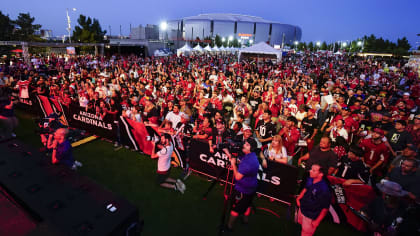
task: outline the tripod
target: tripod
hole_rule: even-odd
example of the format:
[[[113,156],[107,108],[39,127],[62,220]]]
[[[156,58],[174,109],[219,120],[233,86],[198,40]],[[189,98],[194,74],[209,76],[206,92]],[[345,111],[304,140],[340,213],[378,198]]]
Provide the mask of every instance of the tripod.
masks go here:
[[[206,200],[208,195],[212,190],[217,183],[218,182],[219,182],[223,175],[226,174],[226,176],[224,185],[223,198],[224,196],[223,208],[222,213],[218,230],[218,235],[222,235],[224,231],[225,223],[226,219],[226,215],[228,211],[230,199],[231,193],[232,195],[234,177],[232,171],[232,177],[230,169],[231,167],[230,163],[228,163],[225,169],[219,173],[216,179],[212,181],[212,182],[207,190],[203,195],[203,200]],[[233,179],[229,180],[230,176]],[[228,187],[228,184],[230,184],[230,187]]]

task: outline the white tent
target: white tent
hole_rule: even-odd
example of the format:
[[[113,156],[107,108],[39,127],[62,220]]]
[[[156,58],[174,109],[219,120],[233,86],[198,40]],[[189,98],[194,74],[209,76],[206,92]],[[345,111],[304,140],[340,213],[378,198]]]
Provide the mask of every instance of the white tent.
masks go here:
[[[282,57],[282,51],[280,50],[275,49],[264,42],[259,42],[261,43],[258,43],[249,47],[240,49],[239,52],[239,59],[241,56],[241,54],[245,54],[264,55],[269,55],[276,56],[277,61],[280,61]]]
[[[218,49],[221,51],[227,51],[225,47],[223,45]]]
[[[192,50],[192,49],[188,44],[187,42],[184,46],[178,49],[177,50],[177,56],[180,56],[181,54],[188,55]]]
[[[210,46],[211,45],[206,45],[208,46],[204,47],[204,51],[211,52],[212,50]]]
[[[238,48],[236,48],[232,46],[229,48],[229,51],[234,52],[238,51]]]
[[[213,52],[219,52],[220,51],[218,47],[216,46],[218,45],[214,45],[214,47],[212,49]]]
[[[198,44],[193,48],[193,51],[202,53],[204,49]]]

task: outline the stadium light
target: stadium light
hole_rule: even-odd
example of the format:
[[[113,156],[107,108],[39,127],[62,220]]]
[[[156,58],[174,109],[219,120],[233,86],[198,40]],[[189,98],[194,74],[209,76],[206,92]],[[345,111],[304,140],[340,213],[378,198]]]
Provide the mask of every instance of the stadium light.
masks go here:
[[[248,41],[250,42],[248,43],[253,44],[253,40],[252,39]]]
[[[319,48],[321,46],[321,42],[319,41],[317,41],[316,44]]]
[[[298,41],[294,41],[294,43],[296,46],[300,43]]]
[[[231,41],[233,40],[233,36],[231,36],[233,35],[229,36],[228,40]]]
[[[343,47],[346,47],[347,45],[346,41],[345,43],[344,41],[342,44]]]
[[[360,41],[358,41],[357,44],[358,46],[362,46],[362,42]]]
[[[167,22],[165,21],[164,21],[160,23],[160,29],[164,31],[166,31],[168,26]]]
[[[223,37],[222,40],[222,42],[225,42],[225,37]]]

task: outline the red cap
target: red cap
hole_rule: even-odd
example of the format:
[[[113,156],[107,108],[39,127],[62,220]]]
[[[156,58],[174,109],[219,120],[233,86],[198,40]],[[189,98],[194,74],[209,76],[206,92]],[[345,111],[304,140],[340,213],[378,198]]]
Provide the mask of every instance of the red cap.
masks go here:
[[[376,128],[372,131],[379,134],[382,136],[384,136],[384,131],[383,130],[379,128]]]

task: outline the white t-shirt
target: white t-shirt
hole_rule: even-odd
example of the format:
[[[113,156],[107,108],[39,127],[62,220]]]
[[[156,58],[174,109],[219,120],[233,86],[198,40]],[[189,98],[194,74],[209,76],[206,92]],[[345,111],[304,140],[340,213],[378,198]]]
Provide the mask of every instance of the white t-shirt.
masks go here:
[[[177,114],[175,114],[175,113],[171,111],[172,112],[170,112],[166,115],[165,119],[171,121],[172,123],[172,128],[174,128],[174,130],[179,122],[180,122],[181,118],[182,112],[180,112]]]
[[[167,146],[163,148],[158,152],[157,151],[158,159],[158,171],[160,172],[164,172],[169,170],[171,165],[171,158],[173,150],[173,148],[172,144],[169,146]]]
[[[281,153],[276,153],[276,150],[273,148],[271,148],[271,143],[268,150],[269,157],[276,159],[276,161],[279,161],[283,163],[287,163],[288,159],[287,152],[286,148],[283,146],[280,152]]]
[[[332,142],[335,142],[337,137],[340,136],[341,136],[346,140],[348,140],[348,133],[344,128],[338,129],[337,127],[333,127],[331,131],[330,132],[330,137]]]

